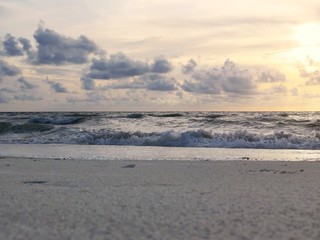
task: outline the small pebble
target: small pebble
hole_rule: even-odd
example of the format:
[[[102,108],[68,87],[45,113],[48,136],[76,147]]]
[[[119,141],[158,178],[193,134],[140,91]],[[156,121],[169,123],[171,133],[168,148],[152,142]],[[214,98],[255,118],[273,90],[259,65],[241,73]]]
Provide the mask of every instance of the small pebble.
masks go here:
[[[37,180],[33,181],[25,181],[22,183],[27,184],[44,184],[48,182],[46,181],[40,181],[42,180],[38,181]]]
[[[126,165],[121,168],[135,168],[136,166],[136,164],[128,164],[130,165]]]

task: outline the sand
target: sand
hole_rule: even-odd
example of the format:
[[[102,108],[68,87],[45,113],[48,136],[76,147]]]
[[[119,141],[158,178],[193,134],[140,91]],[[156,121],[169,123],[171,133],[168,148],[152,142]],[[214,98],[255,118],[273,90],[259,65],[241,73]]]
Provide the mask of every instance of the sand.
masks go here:
[[[12,158],[0,158],[0,239],[123,239],[320,239],[320,162],[286,162],[222,161],[91,161]]]

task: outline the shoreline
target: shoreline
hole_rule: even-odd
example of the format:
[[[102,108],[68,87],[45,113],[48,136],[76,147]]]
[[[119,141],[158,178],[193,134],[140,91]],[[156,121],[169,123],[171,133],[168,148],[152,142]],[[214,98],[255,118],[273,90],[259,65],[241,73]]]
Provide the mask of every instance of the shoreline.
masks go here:
[[[319,206],[320,191],[318,185],[320,178],[320,163],[303,161],[292,162],[288,161],[161,161],[139,160],[120,161],[78,160],[61,160],[0,157],[0,190],[2,194],[0,201],[0,239],[7,239],[291,239],[316,239],[320,237],[320,221]]]
[[[294,149],[279,149],[225,148],[186,147],[172,147],[150,146],[113,145],[79,145],[57,144],[0,144],[0,157],[11,157],[34,158],[66,159],[97,160],[138,160],[136,161],[145,160],[194,161],[245,161],[249,160],[256,161],[320,161],[320,150]]]

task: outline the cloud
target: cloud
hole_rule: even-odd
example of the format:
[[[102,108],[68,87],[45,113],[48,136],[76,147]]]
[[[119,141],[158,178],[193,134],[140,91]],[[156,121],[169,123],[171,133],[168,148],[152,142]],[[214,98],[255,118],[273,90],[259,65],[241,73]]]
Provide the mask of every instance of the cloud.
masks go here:
[[[319,68],[320,64],[309,57],[307,57],[305,63],[299,63],[297,66],[297,68],[302,78],[307,78],[306,85],[319,85],[320,83],[320,72]]]
[[[9,102],[10,100],[11,99],[7,97],[6,94],[3,93],[7,93],[10,94],[15,93],[15,91],[11,89],[4,87],[5,88],[0,88],[0,104],[4,104]]]
[[[9,88],[5,88],[7,87],[3,88],[0,88],[0,92],[13,93],[17,92],[16,91]]]
[[[238,94],[253,94],[256,87],[255,83],[254,83],[252,78],[244,76],[228,76],[222,84],[224,92],[226,92]]]
[[[302,73],[301,71],[301,76],[305,78],[309,78],[308,79],[306,83],[306,85],[319,85],[320,83],[320,71],[318,70],[317,70],[310,72],[305,71]]]
[[[7,98],[2,94],[0,92],[0,104],[8,103],[9,102]]]
[[[194,59],[190,59],[187,64],[183,65],[182,68],[182,73],[187,74],[188,74],[192,73],[197,65],[197,63]]]
[[[185,80],[181,86],[182,89],[187,92],[205,94],[220,94],[221,92],[221,84],[220,79],[221,77],[217,69],[212,69],[208,71],[199,71],[194,74],[191,79]]]
[[[228,60],[225,61],[224,65],[221,69],[222,77],[221,82],[222,80],[222,87],[225,92],[227,92],[239,94],[251,94],[255,92],[257,86],[256,85],[253,78],[247,69],[243,70],[239,68],[236,64],[228,59]]]
[[[87,97],[86,98],[68,97],[66,98],[67,102],[71,103],[88,102],[94,102],[96,103],[102,101],[106,101],[107,99],[101,92],[97,91],[92,91],[94,92],[88,92],[86,93]]]
[[[31,42],[27,39],[22,37],[18,38],[18,39],[11,35],[12,34],[7,34],[2,42],[3,48],[3,52],[2,50],[1,55],[7,56],[9,57],[22,56],[26,53],[30,58],[33,57],[33,52]]]
[[[154,63],[151,64],[151,72],[154,73],[167,73],[171,71],[172,71],[173,67],[169,61],[167,59],[163,58],[157,58],[159,59],[155,59]]]
[[[274,86],[270,89],[270,93],[279,94],[284,94],[288,92],[288,90],[286,86],[282,85],[276,85],[278,86]]]
[[[285,75],[280,72],[276,70],[266,70],[261,73],[259,81],[260,80],[262,82],[269,83],[280,82],[284,82],[286,79]]]
[[[157,58],[150,64],[147,62],[132,59],[127,56],[123,53],[119,52],[111,55],[107,58],[93,59],[89,71],[86,75],[86,77],[94,79],[102,79],[106,80],[113,79],[118,79],[132,77],[144,75],[150,73],[161,73],[161,74],[170,72],[173,68],[172,64],[166,59],[162,57],[161,58]]]
[[[45,82],[49,84],[50,85],[52,90],[53,90],[57,93],[67,93],[68,91],[61,83],[54,81],[46,79]]]
[[[17,40],[21,43],[22,47],[22,49],[27,53],[29,57],[34,57],[32,56],[33,52],[32,47],[30,40],[29,40],[25,38],[21,37]]]
[[[35,31],[34,35],[37,45],[37,50],[33,57],[29,59],[33,64],[51,64],[55,65],[72,64],[83,64],[89,62],[88,56],[92,53],[98,52],[98,48],[95,43],[84,36],[81,36],[77,39],[70,38],[65,36],[58,33],[53,30],[39,26],[39,28]]]
[[[20,83],[21,87],[20,86],[21,90],[28,90],[32,89],[37,88],[37,85],[30,83],[29,83],[23,76],[19,78],[16,80]]]
[[[93,59],[91,64],[89,74],[88,72],[86,76],[93,79],[106,79],[104,80],[123,78],[137,76],[145,74],[149,71],[149,65],[146,63],[141,61],[129,59],[125,54],[121,53],[111,55],[108,59],[104,58],[98,59]]]
[[[82,76],[80,80],[82,84],[82,88],[85,90],[94,90],[95,88],[95,84],[93,79],[85,76]]]
[[[39,101],[43,99],[44,98],[30,95],[27,95],[23,94],[25,95],[18,95],[14,97],[15,100],[22,101]]]
[[[8,33],[5,37],[3,42],[2,43],[4,50],[2,53],[2,55],[9,56],[22,56],[24,53],[23,49],[20,45],[19,47],[19,42],[16,38],[9,34]]]
[[[257,91],[257,86],[250,72],[246,69],[241,69],[233,62],[228,59],[221,68],[213,68],[206,70],[201,70],[194,73],[191,78],[184,81],[181,87],[184,91],[203,94],[219,94],[223,92],[242,95],[243,94],[253,94]]]
[[[94,58],[89,70],[85,75],[81,77],[82,88],[86,90],[91,90],[98,89],[102,90],[113,89],[143,89],[155,91],[172,91],[177,89],[176,80],[162,75],[171,71],[172,71],[173,67],[169,61],[163,57],[155,58],[151,64],[143,61],[131,59],[123,53],[119,52],[119,53],[110,55],[107,59],[106,57],[98,59]],[[114,80],[121,79],[121,82],[112,83],[105,86],[97,87],[94,82],[95,79],[106,80]]]
[[[147,90],[158,91],[173,91],[178,89],[177,84],[175,78],[169,78],[159,74],[152,74],[145,76],[142,80],[146,81],[147,86],[146,87]]]
[[[282,26],[291,25],[296,24],[296,21],[288,19],[283,18],[279,18],[247,17],[217,18],[196,18],[187,18],[173,19],[169,18],[163,19],[164,18],[148,21],[149,24],[155,24],[159,26],[163,26],[165,27],[177,29],[186,28],[190,29],[191,28],[201,28],[199,27],[213,28],[211,27],[217,28],[221,27],[222,28],[238,26],[251,26],[253,25],[258,27],[275,26],[275,25]]]
[[[143,89],[153,91],[173,91],[178,90],[178,84],[175,78],[171,78],[165,75],[161,74],[151,73],[152,74],[147,74],[133,79],[129,79],[121,81],[116,82],[105,86],[95,87],[96,90],[123,89]]]
[[[311,99],[316,98],[320,98],[320,94],[313,94],[307,93],[302,96],[305,98],[310,98]]]
[[[2,76],[15,76],[21,73],[21,71],[18,67],[11,65],[4,61],[0,59],[0,80]]]
[[[298,96],[299,94],[299,92],[297,88],[292,88],[291,90],[291,94],[294,96]]]

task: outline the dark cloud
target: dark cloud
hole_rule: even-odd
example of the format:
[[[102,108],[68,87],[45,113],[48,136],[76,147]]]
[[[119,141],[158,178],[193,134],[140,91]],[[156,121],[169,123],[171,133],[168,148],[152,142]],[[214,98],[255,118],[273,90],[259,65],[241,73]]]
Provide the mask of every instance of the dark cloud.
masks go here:
[[[16,80],[20,83],[22,91],[23,90],[28,90],[32,89],[37,88],[37,85],[31,83],[27,81],[24,77],[21,77]]]
[[[153,63],[152,63],[150,67],[151,67],[151,72],[154,73],[167,73],[171,71],[172,71],[173,67],[169,61],[167,59],[163,58],[157,58],[159,59],[155,59]]]
[[[225,80],[222,84],[222,85],[224,92],[234,93],[237,94],[253,94],[256,89],[256,86],[252,78],[243,76],[230,76],[225,79]]]
[[[242,95],[243,94],[254,94],[257,89],[256,83],[251,75],[248,70],[244,69],[240,69],[235,63],[227,59],[224,64],[221,68],[214,68],[207,70],[201,70],[194,73],[191,77],[191,79],[185,80],[181,87],[184,91],[205,94],[219,94],[223,92]]]
[[[2,104],[10,102],[11,99],[7,96],[7,94],[9,95],[13,95],[11,94],[16,92],[16,91],[6,87],[2,87],[4,88],[0,88],[0,104]]]
[[[87,92],[86,95],[87,95],[86,98],[68,97],[66,98],[67,102],[71,103],[88,102],[92,102],[97,103],[101,101],[105,101],[108,99],[99,91],[95,91],[91,92]]]
[[[80,80],[81,80],[82,86],[83,89],[86,90],[94,90],[95,88],[95,84],[93,79],[85,76],[82,76]]]
[[[9,88],[5,88],[7,87],[3,88],[0,88],[0,92],[13,93],[17,92],[16,91]]]
[[[239,68],[238,67],[235,63],[229,60],[226,60],[221,70],[222,74],[222,87],[225,92],[227,92],[239,94],[251,94],[255,92],[257,86],[256,85],[253,78],[247,69],[243,70]]]
[[[109,58],[93,59],[89,72],[85,76],[92,79],[102,79],[106,80],[113,79],[118,79],[145,75],[151,73],[163,74],[172,71],[173,67],[171,63],[167,59],[163,58],[157,58],[150,64],[146,62],[132,59],[120,52],[112,55],[111,54]]]
[[[44,98],[40,97],[29,95],[18,95],[14,97],[15,100],[22,101],[39,101],[43,99]]]
[[[151,73],[152,74],[147,74],[133,79],[129,79],[114,83],[106,85],[106,86],[97,87],[95,88],[101,90],[118,89],[144,89],[152,91],[173,91],[178,89],[178,85],[175,78],[170,78],[166,76],[161,74]]]
[[[111,55],[107,60],[106,58],[98,59],[93,59],[91,64],[89,73],[87,73],[87,77],[94,79],[106,79],[104,80],[123,78],[137,76],[145,74],[149,72],[149,65],[146,63],[141,61],[129,59],[125,54],[121,53]]]
[[[35,53],[32,48],[31,42],[27,39],[22,37],[18,38],[16,38],[10,34],[7,34],[4,38],[3,42],[2,43],[3,47],[3,51],[1,53],[2,55],[10,57],[18,56],[22,56],[26,53],[29,58],[34,58],[35,54]]]
[[[177,84],[175,78],[168,78],[165,76],[158,74],[151,74],[142,79],[146,81],[147,87],[145,87],[149,90],[156,91],[173,91],[178,89],[177,86]]]
[[[146,77],[142,77],[145,79],[140,78],[136,78],[132,80],[127,80],[119,82],[114,83],[103,87],[100,87],[101,90],[116,89],[146,89],[147,87],[147,82]]]
[[[8,103],[9,101],[3,94],[2,95],[0,91],[0,104]]]
[[[4,39],[2,43],[4,50],[2,53],[2,55],[9,56],[22,56],[24,53],[23,48],[19,45],[19,41],[14,37],[10,34],[7,34]]]
[[[50,29],[44,28],[40,26],[34,34],[34,38],[37,44],[37,50],[34,56],[29,60],[35,64],[52,64],[56,65],[71,64],[82,64],[88,62],[88,55],[98,51],[98,47],[95,43],[84,36],[80,36],[77,40],[69,37],[64,36]]]
[[[47,79],[44,81],[50,85],[52,90],[53,90],[57,93],[67,93],[68,91],[61,83]]]
[[[183,65],[182,68],[182,73],[187,74],[188,74],[192,73],[197,65],[196,61],[194,59],[190,59],[187,64]]]
[[[11,65],[4,61],[0,59],[0,80],[2,76],[15,76],[21,73],[21,70],[18,68],[12,65]]]
[[[26,39],[27,38],[20,37],[18,40],[21,44],[22,45],[22,49],[26,52],[29,57],[33,57],[34,51],[33,53],[32,46],[30,40]]]
[[[193,76],[193,79],[187,80],[185,80],[181,87],[184,91],[193,93],[208,94],[219,94],[221,93],[221,89],[219,79],[214,77],[213,75],[212,77],[210,73],[206,73],[202,74]]]

